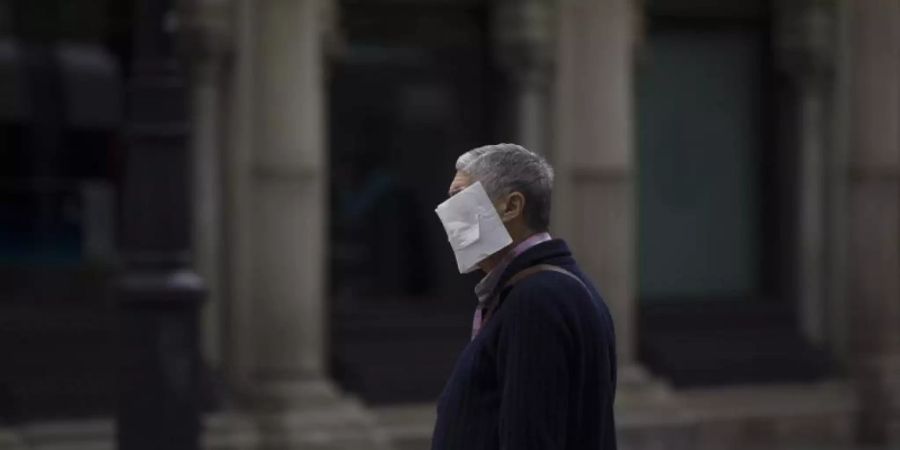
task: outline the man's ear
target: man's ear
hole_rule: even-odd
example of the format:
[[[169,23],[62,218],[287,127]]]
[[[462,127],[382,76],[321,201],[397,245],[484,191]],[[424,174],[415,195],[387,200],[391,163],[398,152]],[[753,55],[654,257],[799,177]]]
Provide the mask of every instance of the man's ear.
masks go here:
[[[507,196],[506,200],[500,211],[501,218],[504,223],[508,222],[518,217],[520,217],[524,214],[525,200],[524,195],[519,192],[513,192]]]

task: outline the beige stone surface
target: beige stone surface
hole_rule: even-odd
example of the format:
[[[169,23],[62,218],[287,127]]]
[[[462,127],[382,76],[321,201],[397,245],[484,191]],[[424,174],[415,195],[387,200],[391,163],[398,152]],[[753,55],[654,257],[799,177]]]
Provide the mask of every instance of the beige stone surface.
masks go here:
[[[703,389],[673,392],[658,384],[643,384],[652,388],[624,388],[618,397],[616,414],[620,449],[627,450],[719,450],[723,449],[848,450],[856,448],[852,441],[852,421],[857,407],[853,391],[847,384],[835,381],[829,383]],[[295,449],[302,450],[427,450],[436,414],[434,404],[411,404],[368,409],[350,398],[328,404],[290,410],[255,413],[228,411],[208,416],[205,422],[204,449],[224,450]],[[95,420],[32,424],[9,431],[0,431],[0,444],[8,436],[25,439],[31,446],[22,448],[45,450],[95,450],[112,448],[112,421]],[[21,450],[0,445],[1,450]]]
[[[620,362],[625,365],[633,363],[636,253],[635,231],[636,227],[634,188],[635,151],[632,136],[632,59],[634,32],[633,26],[636,3],[628,0],[587,1],[559,1],[559,27],[557,65],[555,81],[555,139],[553,151],[557,174],[554,201],[554,232],[569,241],[576,257],[601,290],[612,311],[617,332]]]
[[[266,167],[270,166],[320,170],[325,169],[323,101],[326,90],[323,85],[324,35],[327,25],[321,18],[327,0],[255,0],[257,37],[254,52],[256,66],[265,70],[257,70],[255,78],[255,93],[259,106],[256,110],[255,123],[258,148],[254,149],[257,163]]]
[[[230,145],[226,157],[226,209],[229,220],[225,230],[229,261],[224,278],[229,282],[229,380],[243,407],[240,414],[214,420],[205,441],[213,448],[279,449],[383,449],[386,444],[367,410],[327,381],[325,357],[327,353],[325,308],[327,173],[324,133],[324,69],[329,0],[243,0],[235,3],[235,51],[230,100],[234,106]]]
[[[241,391],[258,391],[261,384],[285,385],[312,382],[324,377],[326,348],[324,302],[326,226],[326,173],[323,123],[325,86],[323,78],[325,21],[322,16],[327,0],[266,1],[237,3],[236,8],[236,48],[232,94],[236,114],[233,140],[227,156],[228,227],[226,231],[229,263],[225,273],[229,283],[229,344],[232,383]],[[292,389],[280,389],[286,396]],[[262,387],[262,391],[280,391]]]
[[[854,391],[846,382],[834,381],[825,383],[711,388],[673,392],[660,383],[643,383],[639,385],[621,387],[617,394],[616,417],[620,449],[637,450],[665,449],[669,450],[774,449],[853,449],[853,420],[858,410]],[[373,410],[379,428],[383,430],[398,449],[427,449],[435,416],[433,404],[417,404],[377,408]]]
[[[895,133],[890,135],[889,130],[895,130],[900,122],[900,87],[896,76],[900,71],[900,59],[897,54],[900,49],[900,3],[893,0],[868,0],[851,2],[849,31],[852,48],[850,65],[854,82],[853,93],[856,103],[852,116],[854,144],[850,160],[856,165],[877,168],[885,166],[897,167],[900,162],[900,154],[897,150],[900,137]]]
[[[436,418],[436,406],[430,403],[425,404],[412,404],[382,407],[373,409],[377,425],[388,437],[395,450],[424,450],[430,448],[432,432]]]
[[[25,450],[23,443],[19,435],[11,430],[0,428],[0,450]]]
[[[556,150],[568,153],[558,161],[565,167],[575,166],[624,168],[633,167],[632,125],[632,68],[636,18],[638,3],[631,0],[602,0],[596,1],[564,0],[559,2],[559,30],[557,63]]]
[[[900,367],[897,363],[900,352],[900,216],[900,55],[900,3],[889,0],[875,0],[864,2],[852,2],[849,7],[850,85],[851,125],[849,134],[848,245],[849,270],[848,291],[851,304],[848,313],[852,328],[851,367],[857,379],[862,410],[859,420],[861,438],[867,441],[900,445],[896,431],[900,418]]]

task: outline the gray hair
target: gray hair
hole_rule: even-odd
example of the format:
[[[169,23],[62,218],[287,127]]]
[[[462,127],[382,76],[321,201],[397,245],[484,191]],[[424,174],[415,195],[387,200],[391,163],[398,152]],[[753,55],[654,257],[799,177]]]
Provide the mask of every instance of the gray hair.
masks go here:
[[[456,170],[466,173],[476,181],[480,181],[491,199],[495,201],[499,198],[514,192],[521,192],[527,202],[523,213],[528,226],[535,231],[544,231],[549,228],[551,205],[551,196],[554,177],[553,169],[543,157],[519,145],[503,143],[475,148],[461,155],[456,162]]]

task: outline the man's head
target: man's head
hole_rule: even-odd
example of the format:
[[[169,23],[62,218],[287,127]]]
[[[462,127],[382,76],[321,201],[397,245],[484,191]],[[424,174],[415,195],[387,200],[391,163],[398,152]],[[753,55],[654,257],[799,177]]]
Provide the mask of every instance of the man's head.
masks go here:
[[[448,192],[451,196],[474,183],[480,181],[513,239],[521,240],[534,233],[548,231],[551,211],[551,198],[554,175],[552,168],[543,157],[518,145],[512,144],[498,144],[476,148],[465,153],[458,158],[456,165],[457,172]]]

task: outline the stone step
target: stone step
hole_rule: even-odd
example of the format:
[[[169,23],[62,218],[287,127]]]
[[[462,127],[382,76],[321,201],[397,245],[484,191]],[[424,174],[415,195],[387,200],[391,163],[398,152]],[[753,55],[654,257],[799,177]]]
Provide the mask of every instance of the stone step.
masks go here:
[[[673,392],[663,385],[652,383],[620,389],[616,406],[617,436],[621,450],[719,450],[724,449],[747,450],[851,450],[857,448],[853,441],[852,428],[857,406],[853,392],[842,381],[825,383],[715,388]],[[378,426],[384,429],[398,450],[425,450],[429,448],[435,416],[434,404],[415,404],[374,408]]]
[[[202,438],[202,448],[206,450],[251,450],[264,449],[305,450],[393,450],[384,434],[375,429],[373,420],[367,411],[352,399],[336,400],[331,405],[286,411],[250,414],[233,411],[206,415],[204,422],[204,432]],[[30,423],[13,428],[0,429],[0,450],[114,450],[115,429],[113,421],[107,417],[102,419],[49,421]]]

